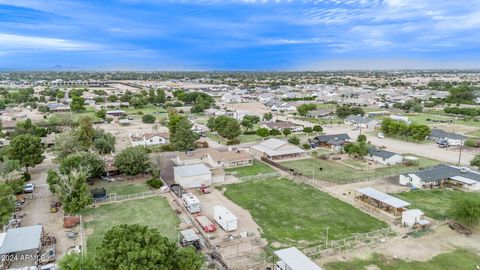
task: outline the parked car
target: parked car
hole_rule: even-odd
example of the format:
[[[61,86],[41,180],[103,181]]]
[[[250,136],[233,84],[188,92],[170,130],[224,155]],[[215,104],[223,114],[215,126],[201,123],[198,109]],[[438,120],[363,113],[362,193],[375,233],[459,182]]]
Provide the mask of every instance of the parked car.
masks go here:
[[[377,134],[377,137],[381,139],[385,138],[385,137],[384,133],[380,132]]]
[[[24,192],[25,193],[33,193],[34,191],[35,185],[32,183],[27,183],[26,185],[25,183]]]

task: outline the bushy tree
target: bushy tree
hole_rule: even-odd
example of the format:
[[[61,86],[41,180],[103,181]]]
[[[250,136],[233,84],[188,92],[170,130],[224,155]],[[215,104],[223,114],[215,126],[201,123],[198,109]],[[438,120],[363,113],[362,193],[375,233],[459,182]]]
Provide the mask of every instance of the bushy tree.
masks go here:
[[[303,130],[303,132],[308,133],[308,134],[313,132],[313,129],[310,127],[304,127]]]
[[[336,108],[336,113],[338,117],[343,118],[344,118],[350,115],[359,115],[363,116],[365,113],[363,109],[359,107],[344,105],[346,106],[340,106]]]
[[[271,112],[266,112],[268,113],[264,113],[263,118],[264,121],[271,121],[273,118],[273,116]]]
[[[8,223],[15,208],[15,196],[13,195],[13,191],[11,187],[7,184],[3,182],[0,182],[0,206],[1,204],[0,211],[0,225],[4,225],[4,224]]]
[[[95,130],[93,127],[93,121],[91,117],[85,116],[86,117],[81,117],[78,122],[78,127],[75,131],[81,144],[86,147],[90,147],[93,143],[94,136],[95,134]]]
[[[453,204],[451,211],[454,219],[467,225],[476,225],[480,223],[480,200],[472,198],[463,198]]]
[[[319,125],[314,125],[313,127],[313,131],[318,132],[316,133],[321,132],[323,131],[323,128]]]
[[[281,135],[281,132],[279,130],[275,129],[271,129],[269,132],[271,136],[276,136]]]
[[[92,197],[87,182],[88,174],[82,169],[78,170],[73,170],[66,174],[58,173],[60,172],[50,171],[47,176],[47,181],[49,184],[51,190],[59,199],[62,203],[62,207],[65,212],[71,214],[75,214],[81,211],[92,202]]]
[[[175,243],[171,242],[160,234],[157,229],[150,228],[137,224],[131,225],[123,224],[112,227],[106,232],[101,245],[97,250],[95,257],[96,266],[100,269],[137,269],[154,270],[158,269],[199,270],[202,265],[202,261],[200,257],[190,250],[180,250]]]
[[[81,112],[86,110],[85,106],[84,105],[85,102],[83,97],[79,96],[73,96],[72,101],[70,105],[70,109],[74,112]]]
[[[98,118],[105,119],[106,119],[106,111],[105,109],[101,109],[97,111],[96,110],[95,114]]]
[[[363,134],[359,134],[361,135],[358,135],[357,140],[357,142],[364,142],[364,144],[367,140],[367,137]]]
[[[247,131],[251,129],[252,129],[255,124],[259,123],[260,119],[259,116],[253,115],[245,115],[240,123],[246,130]]]
[[[232,140],[237,137],[241,134],[241,131],[239,122],[235,119],[231,117],[227,116],[220,116],[215,118],[208,123],[210,125],[209,128],[214,130],[215,131],[221,136],[230,140]]]
[[[44,151],[40,138],[33,136],[29,134],[24,134],[26,135],[21,135],[14,138],[11,140],[9,148],[9,158],[11,159],[18,160],[25,168],[27,174],[28,172],[28,168],[39,164],[43,161],[44,157],[43,155]]]
[[[59,270],[95,270],[94,266],[93,261],[90,257],[86,257],[81,254],[73,253],[71,253],[66,255],[60,260],[58,264]]]
[[[60,172],[64,174],[68,174],[74,170],[80,170],[80,168],[87,173],[87,178],[94,177],[99,177],[105,173],[105,162],[98,154],[90,152],[80,152],[71,154],[62,159],[60,163]]]
[[[94,148],[101,154],[106,154],[114,152],[115,150],[116,139],[115,138],[112,134],[101,129],[97,129],[95,130],[94,139]]]
[[[299,145],[300,143],[300,141],[298,137],[297,136],[293,136],[289,138],[288,141],[290,143],[295,145]]]
[[[480,154],[478,154],[470,161],[470,165],[472,166],[476,166],[474,167],[480,168]]]
[[[257,128],[256,135],[257,135],[263,138],[268,137],[270,134],[269,130],[266,128],[259,128],[258,130]]]
[[[283,135],[286,137],[291,134],[291,130],[288,128],[284,128],[282,131]]]
[[[155,116],[154,116],[150,114],[147,114],[142,116],[142,121],[143,123],[147,123],[151,124],[155,122],[156,120]]]
[[[123,173],[127,175],[135,175],[145,173],[149,167],[149,160],[148,155],[146,149],[140,146],[135,147],[130,147],[123,150],[116,156],[115,161],[115,166]]]
[[[185,118],[181,118],[176,124],[175,129],[175,133],[170,135],[170,143],[172,148],[178,151],[183,151],[195,148],[195,142],[198,138],[198,135],[191,130],[192,126],[190,122]]]
[[[63,133],[56,136],[54,143],[54,147],[53,148],[58,158],[63,158],[68,155],[80,151],[88,150],[87,149],[80,141],[77,134],[73,131],[69,131],[64,133]]]
[[[352,155],[358,158],[362,158],[368,154],[368,145],[364,142],[358,142],[356,143],[351,143],[344,146],[344,150],[347,154]]]

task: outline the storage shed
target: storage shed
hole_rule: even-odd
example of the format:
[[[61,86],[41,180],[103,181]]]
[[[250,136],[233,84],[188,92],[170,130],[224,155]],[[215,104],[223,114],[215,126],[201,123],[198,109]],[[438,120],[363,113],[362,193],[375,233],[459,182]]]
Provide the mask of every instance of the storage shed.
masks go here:
[[[424,214],[421,210],[417,209],[412,209],[402,212],[402,223],[404,227],[411,227],[420,222],[423,223],[422,220],[424,220]]]
[[[206,186],[210,186],[212,183],[212,174],[210,170],[206,165],[202,164],[193,164],[195,165],[178,166],[173,168],[174,170],[174,179],[175,183],[179,184],[182,188],[186,189],[195,188],[199,188],[203,185]]]
[[[274,251],[274,255],[280,260],[276,262],[275,270],[323,270],[309,258],[299,250],[295,247],[290,247],[290,248]]]
[[[223,206],[215,206],[214,209],[214,218],[215,220],[223,230],[228,231],[226,232],[235,231],[237,228],[237,217],[231,213],[228,209]]]

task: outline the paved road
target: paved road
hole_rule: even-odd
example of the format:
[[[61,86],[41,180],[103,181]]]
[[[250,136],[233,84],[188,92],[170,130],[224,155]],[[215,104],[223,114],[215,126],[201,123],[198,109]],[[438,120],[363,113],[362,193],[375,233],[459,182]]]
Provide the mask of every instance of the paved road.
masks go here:
[[[420,144],[387,138],[381,139],[376,136],[368,134],[365,130],[362,133],[367,136],[368,141],[371,141],[374,145],[381,146],[386,146],[386,150],[399,153],[408,153],[431,158],[437,160],[454,164],[458,163],[460,150],[454,148],[444,149],[440,148],[435,144]],[[360,134],[360,130],[352,130],[352,126],[342,125],[337,125],[330,127],[324,127],[324,131],[326,134],[347,133],[350,137],[355,138]],[[475,155],[480,153],[480,151],[464,150],[461,154],[461,165],[468,165]]]

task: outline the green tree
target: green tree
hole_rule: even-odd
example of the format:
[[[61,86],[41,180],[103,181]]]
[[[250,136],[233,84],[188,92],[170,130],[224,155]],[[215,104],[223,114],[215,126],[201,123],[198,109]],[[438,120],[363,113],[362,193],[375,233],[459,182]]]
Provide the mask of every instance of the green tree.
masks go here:
[[[57,135],[55,139],[54,145],[53,149],[59,159],[63,158],[68,155],[79,151],[83,151],[87,149],[80,141],[78,137],[78,134],[72,131],[68,131],[68,132]]]
[[[312,133],[313,131],[314,130],[310,127],[305,127],[303,128],[303,132],[304,132],[308,134]]]
[[[59,169],[62,174],[67,174],[75,170],[80,170],[80,168],[87,173],[88,178],[94,177],[98,177],[102,176],[105,172],[105,162],[98,154],[90,152],[76,152],[78,153],[71,154],[67,156],[61,160]]]
[[[362,158],[368,154],[368,145],[364,142],[358,142],[356,143],[351,143],[344,146],[344,150],[347,154],[352,155],[358,158]]]
[[[295,145],[299,145],[300,143],[300,141],[298,137],[297,136],[293,136],[289,138],[288,141],[290,143]]]
[[[269,130],[266,128],[259,128],[258,130],[257,128],[256,135],[257,135],[263,138],[268,137],[270,134]]]
[[[260,118],[258,116],[254,115],[245,115],[240,123],[246,130],[247,131],[253,128],[253,126],[259,122],[260,120]]]
[[[463,198],[458,201],[452,205],[451,211],[453,215],[454,219],[467,225],[476,225],[480,223],[480,200],[472,198]]]
[[[97,111],[96,111],[95,115],[99,118],[104,119],[106,119],[106,111],[105,109],[101,109]]]
[[[172,269],[176,259],[175,255],[177,248],[175,243],[171,242],[160,234],[157,229],[150,228],[137,224],[132,225],[122,224],[110,228],[104,235],[101,246],[96,250],[95,260],[96,266],[100,269],[142,269],[146,270],[167,269]]]
[[[412,124],[409,127],[409,129],[410,137],[414,140],[418,142],[425,140],[430,134],[431,132],[430,128],[426,125]]]
[[[155,116],[154,116],[150,114],[147,114],[142,116],[142,121],[143,123],[147,123],[151,124],[155,122],[156,120]]]
[[[92,118],[91,118],[87,116],[79,118],[78,127],[76,130],[76,133],[78,137],[78,139],[84,147],[89,147],[93,144],[94,134],[95,136],[95,131],[93,127],[93,122]]]
[[[202,258],[199,256],[193,247],[189,247],[185,248],[180,248],[176,250],[174,264],[174,269],[179,270],[198,270],[202,268],[203,262]]]
[[[66,255],[60,260],[58,264],[59,270],[95,270],[94,263],[93,265],[93,260],[87,257],[85,257],[81,254],[71,253]]]
[[[367,140],[367,137],[363,134],[359,134],[361,135],[358,135],[357,140],[357,142],[364,142],[364,144]]]
[[[41,143],[41,139],[37,137],[33,136],[29,134],[23,134],[25,135],[20,135],[12,139],[9,149],[9,155],[8,153],[10,159],[18,160],[25,168],[26,173],[28,174],[28,168],[36,165],[41,163],[44,158],[43,154],[44,150]]]
[[[477,148],[480,146],[478,140],[474,139],[467,139],[466,141],[465,139],[464,145],[468,147]]]
[[[271,121],[273,118],[273,116],[271,112],[266,112],[268,113],[264,113],[263,118],[264,121]]]
[[[284,128],[282,131],[283,135],[286,137],[291,134],[291,130],[288,128]]]
[[[212,120],[208,123],[219,135],[230,140],[232,140],[237,137],[241,134],[241,131],[239,122],[235,119],[231,117],[227,116],[220,116]]]
[[[102,129],[95,129],[94,136],[94,148],[101,154],[106,154],[114,152],[115,150],[116,139],[115,138],[111,133],[107,132],[106,132]]]
[[[0,211],[0,225],[3,225],[8,223],[15,208],[15,196],[13,195],[13,191],[11,187],[7,184],[3,182],[0,182],[0,206],[1,204]]]
[[[480,154],[478,154],[470,161],[470,165],[472,166],[476,166],[474,167],[480,168]]]
[[[319,125],[314,125],[313,127],[313,131],[319,133],[317,132],[322,132],[323,130],[323,128]]]
[[[80,96],[73,96],[72,101],[70,105],[70,109],[74,112],[82,112],[86,110],[85,106],[84,105],[84,98]]]
[[[123,173],[127,175],[135,175],[145,173],[149,167],[150,162],[148,156],[146,149],[140,146],[135,147],[130,147],[123,150],[116,156],[115,161],[115,166]]]
[[[279,130],[275,129],[271,129],[269,132],[271,136],[277,136],[282,134]]]
[[[297,107],[297,112],[300,114],[298,115],[305,116],[306,116],[308,112],[309,111],[307,106],[302,105]]]
[[[51,191],[58,197],[62,204],[62,207],[65,213],[74,214],[78,213],[81,211],[92,202],[92,197],[87,182],[88,174],[83,169],[77,170],[74,169],[67,174],[63,174],[51,170],[47,176],[47,181],[49,184]]]
[[[173,149],[179,151],[183,151],[195,148],[195,142],[198,138],[197,134],[191,130],[192,126],[189,120],[182,118],[176,124],[175,128],[176,132],[170,136],[170,143]]]

